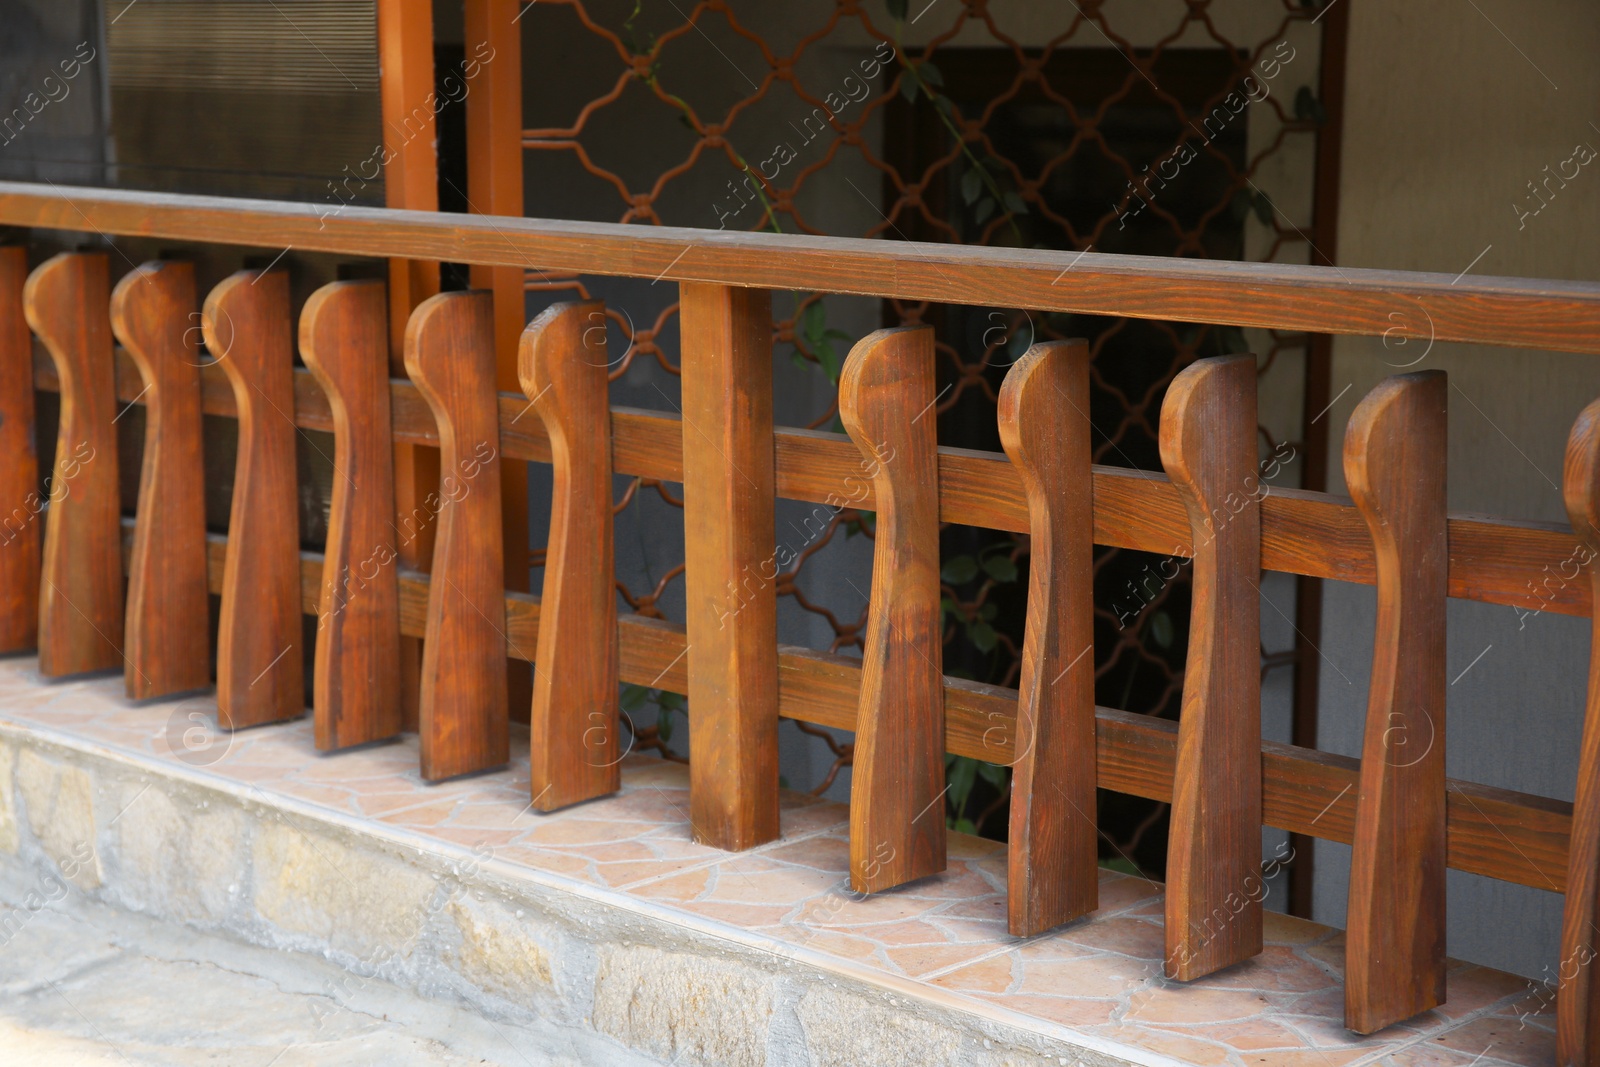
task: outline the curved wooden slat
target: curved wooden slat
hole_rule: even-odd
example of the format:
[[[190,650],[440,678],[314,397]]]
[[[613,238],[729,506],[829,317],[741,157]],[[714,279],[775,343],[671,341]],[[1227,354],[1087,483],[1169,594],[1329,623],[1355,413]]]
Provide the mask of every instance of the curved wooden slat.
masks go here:
[[[762,290],[688,284],[680,287],[682,426],[686,601],[686,621],[689,640],[689,701],[696,724],[690,735],[690,823],[696,841],[730,850],[748,849],[778,836],[778,757],[775,509],[772,381],[771,296]]]
[[[1162,462],[1187,509],[1194,545],[1191,621],[1180,718],[1169,840],[1165,924],[1167,977],[1195,979],[1259,953],[1262,947],[1260,661],[1260,539],[1256,444],[1256,361],[1251,355],[1199,360],[1174,378],[1162,406],[1159,437]]]
[[[839,416],[862,454],[861,475],[873,481],[878,496],[869,620],[863,653],[851,799],[851,885],[858,893],[882,890],[945,870],[944,756],[945,747],[936,465],[936,396],[933,331],[925,326],[875,331],[853,347],[839,382]]]
[[[112,330],[140,370],[145,383],[145,434],[132,555],[129,567],[125,627],[125,690],[130,699],[149,699],[206,688],[210,685],[209,620],[198,337],[190,329],[197,302],[193,266],[185,262],[150,262],[137,267],[119,281],[110,298]]]
[[[396,575],[394,475],[387,365],[387,332],[384,287],[376,281],[330,283],[313,293],[301,313],[299,336],[302,357],[327,394],[335,435],[334,471],[314,670],[314,714],[317,747],[327,751],[394,736],[401,728],[398,592]]]
[[[1600,949],[1600,625],[1592,624],[1588,686],[1569,849],[1557,994],[1557,1060],[1565,1067],[1594,1067],[1600,1063],[1600,983],[1594,974]],[[1587,405],[1572,427],[1566,449],[1563,477],[1564,502],[1581,549],[1574,560],[1582,566],[1600,603],[1600,399]]]
[[[120,505],[115,424],[117,413],[110,323],[108,263],[104,253],[75,252],[58,254],[34,270],[25,285],[23,303],[28,324],[40,338],[56,366],[61,385],[60,414],[41,567],[39,603],[39,660],[41,673],[50,677],[121,667],[124,618],[123,575],[120,547]]]
[[[1018,687],[1016,753],[1013,763],[1008,856],[1008,914],[1011,934],[1030,936],[1095,910],[1098,901],[1093,624],[1093,514],[1089,401],[1089,350],[1082,340],[1035,345],[1009,371],[999,396],[998,415],[1001,442],[1023,480],[1029,501],[1031,545],[1027,617]]]
[[[220,725],[239,728],[300,716],[305,710],[304,663],[300,593],[296,439],[294,412],[293,326],[287,273],[242,271],[224,280],[209,293],[201,318],[205,342],[230,385],[238,420],[238,440],[217,642],[217,691]]]
[[[420,685],[419,726],[423,778],[437,780],[498,766],[509,759],[509,744],[499,452],[492,297],[482,292],[449,292],[424,300],[411,315],[403,339],[406,369],[432,409],[439,424],[441,477]]]
[[[0,455],[6,458],[0,465],[0,653],[30,650],[37,647],[43,500],[39,496],[38,461],[35,434],[34,381],[31,339],[23,310],[23,291],[28,274],[26,249],[20,246],[0,247]]]
[[[522,386],[547,429],[551,443],[554,482],[540,612],[542,621],[536,655],[531,725],[531,790],[534,808],[548,811],[619,789],[621,747],[618,699],[618,641],[612,513],[612,481],[604,307],[600,302],[554,304],[531,323],[522,335],[519,367]]]
[[[1361,401],[1350,420],[1344,447],[1345,476],[1352,496],[1367,523],[1376,550],[1377,614],[1372,676],[1367,707],[1349,885],[1346,956],[1346,1027],[1367,1034],[1442,1003],[1445,996],[1445,616],[1448,556],[1446,517],[1447,380],[1443,372],[1432,371],[1389,377]]]

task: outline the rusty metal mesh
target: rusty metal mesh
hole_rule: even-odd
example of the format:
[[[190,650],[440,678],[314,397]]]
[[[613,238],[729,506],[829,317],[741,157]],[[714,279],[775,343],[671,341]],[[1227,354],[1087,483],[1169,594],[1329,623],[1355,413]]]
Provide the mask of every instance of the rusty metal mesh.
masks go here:
[[[704,215],[668,217],[670,194],[706,157],[723,160],[756,199],[735,217],[742,228],[826,234],[800,205],[807,187],[848,156],[877,174],[881,188],[855,190],[874,204],[876,221],[860,232],[833,235],[1244,259],[1243,227],[1252,218],[1266,229],[1253,258],[1307,262],[1307,235],[1264,193],[1257,180],[1295,137],[1313,137],[1323,116],[1308,91],[1254,95],[1294,27],[1318,18],[1318,8],[1280,2],[1272,31],[1243,42],[1223,36],[1209,0],[1171,3],[1171,29],[1151,47],[1134,47],[1094,0],[1061,6],[1060,30],[1041,47],[1023,47],[986,0],[896,3],[815,0],[801,7],[814,26],[779,52],[726,1],[642,7],[594,0],[543,0],[528,19],[577,20],[616,73],[608,91],[586,102],[565,125],[526,130],[527,151],[567,154],[616,206],[615,220],[641,224],[706,226]],[[1027,340],[1086,335],[1091,340],[1095,462],[1159,470],[1156,442],[1161,399],[1174,374],[1201,356],[1248,349],[1240,332],[1138,320],[986,313],[892,300],[882,308],[883,325],[929,323],[938,329],[940,442],[998,449],[993,413],[999,383]],[[1189,596],[1187,578],[1150,583],[1155,556],[1101,548],[1096,555],[1096,672],[1099,703],[1175,718],[1182,687]],[[1012,686],[1019,670],[1028,540],[991,531],[945,529],[946,672]],[[588,146],[596,124],[614,109],[660,119],[653,127],[689,144],[683,158],[642,185],[600,161]],[[769,179],[754,155],[763,138],[741,118],[760,100],[783,93],[829,116],[821,149]],[[725,107],[702,111],[675,90],[666,59],[688,39],[736,41],[749,90]],[[1111,855],[1155,873],[1164,866],[1164,805],[1102,793],[1100,819]],[[834,651],[862,645],[866,608],[850,617],[807,597],[796,579],[846,533],[872,534],[872,516],[839,512],[779,579],[778,592],[828,622]],[[801,74],[807,52],[838,42],[892,56],[866,98],[844,110]],[[951,769],[967,786],[949,816],[985,834],[1003,836],[1009,777],[997,767]],[[836,360],[815,293],[774,324],[776,342],[834,377]],[[677,314],[675,303],[647,324],[608,312],[631,343],[612,380],[643,359],[678,374],[663,338]],[[1275,333],[1257,348],[1263,376],[1305,354],[1306,337]],[[684,573],[680,562],[648,589],[618,588],[634,612],[662,618],[661,597]],[[1186,201],[1174,202],[1153,184],[1174,162],[1204,174]],[[851,746],[830,732],[796,723],[828,744],[834,762],[814,792],[827,789],[851,758]],[[1216,116],[1246,91],[1255,126],[1224,131]],[[1174,130],[1149,158],[1130,152],[1129,128]],[[582,279],[531,272],[527,288],[589,294]],[[648,491],[681,508],[670,486],[642,479],[618,503],[619,512]],[[656,727],[640,724],[635,743],[677,759]],[[1018,135],[1019,114],[1057,125],[1048,137]],[[1263,673],[1294,661],[1293,651],[1263,652]],[[1282,456],[1289,446],[1262,427],[1263,452]],[[836,416],[836,399],[808,423],[826,429]],[[535,29],[524,63],[543,63]],[[918,44],[901,44],[914,22]]]

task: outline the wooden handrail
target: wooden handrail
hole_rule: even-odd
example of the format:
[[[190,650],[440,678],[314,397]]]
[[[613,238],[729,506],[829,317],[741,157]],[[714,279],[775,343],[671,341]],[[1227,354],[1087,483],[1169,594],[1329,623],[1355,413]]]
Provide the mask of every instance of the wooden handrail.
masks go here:
[[[947,245],[470,215],[0,182],[0,224],[270,248],[476,264],[940,302],[1314,332],[1491,344],[1600,354],[1600,283],[1507,278],[1454,278],[1447,274]]]

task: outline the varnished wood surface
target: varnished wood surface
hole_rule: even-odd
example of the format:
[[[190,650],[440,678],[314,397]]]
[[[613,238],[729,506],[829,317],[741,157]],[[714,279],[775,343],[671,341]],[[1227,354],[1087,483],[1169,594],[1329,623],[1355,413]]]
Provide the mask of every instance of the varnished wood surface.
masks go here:
[[[1558,971],[1557,1010],[1558,1062],[1565,1067],[1591,1067],[1600,1062],[1600,983],[1594,975],[1600,953],[1600,626],[1592,625],[1587,694],[1573,813]],[[1562,489],[1572,528],[1583,549],[1575,561],[1585,570],[1582,579],[1594,584],[1600,596],[1600,403],[1598,399],[1585,408],[1570,431],[1565,458]]]
[[[618,701],[618,657],[607,352],[603,303],[554,304],[528,325],[521,342],[521,385],[550,436],[553,482],[540,614],[552,623],[541,628],[536,655],[530,728],[532,805],[545,812],[618,790],[623,753]]]
[[[881,241],[345,207],[334,213],[321,205],[0,182],[0,223],[261,247],[523,267],[782,290],[834,292],[912,300],[1260,327],[1282,330],[1472,342],[1565,351],[1600,352],[1600,284],[1154,257]]]
[[[775,501],[770,293],[708,285],[680,286],[682,433],[688,692],[694,723],[690,738],[690,823],[696,841],[733,851],[752,847],[778,837],[778,758]]]
[[[1589,584],[1560,577],[1578,545],[1567,524],[1526,522],[1457,511],[1450,518],[1450,596],[1516,607],[1520,616],[1541,612],[1587,616],[1592,604]],[[1371,585],[1375,583],[1373,548],[1363,520],[1347,497],[1275,487],[1260,501],[1263,568]],[[1193,554],[1187,518],[1173,485],[1161,474],[1098,465],[1094,467],[1095,543],[1182,556]],[[1018,473],[1002,454],[947,447],[939,449],[940,520],[1024,533],[1028,527],[1027,504]],[[875,492],[858,477],[859,453],[843,434],[778,427],[776,436],[776,486],[779,497],[821,503],[857,495],[864,510],[876,508]],[[613,408],[613,467],[617,474],[682,481],[682,421],[675,413]],[[499,394],[502,454],[521,460],[551,462],[549,437],[537,419],[520,417],[529,403],[523,395]],[[410,382],[390,380],[396,440],[437,445],[439,433],[426,404]],[[333,429],[326,395],[307,372],[299,370],[295,380],[295,422],[306,429]],[[202,373],[207,413],[236,415],[232,394],[220,375]],[[118,396],[126,404],[142,389],[132,366],[118,366]],[[54,370],[41,355],[35,361],[36,386],[54,390],[58,385]]]
[[[1345,1026],[1358,1033],[1370,1033],[1443,1003],[1445,996],[1446,903],[1445,696],[1447,382],[1443,371],[1427,371],[1388,378],[1362,400],[1351,417],[1344,441],[1345,480],[1371,531],[1377,558],[1377,614],[1349,883],[1346,955]]]
[[[45,499],[40,494],[36,437],[32,341],[23,310],[23,291],[28,273],[26,248],[17,245],[0,247],[0,455],[6,458],[0,465],[0,654],[33,649],[37,646],[41,545]]]
[[[405,334],[406,369],[434,412],[440,431],[440,493],[421,672],[419,726],[423,778],[434,781],[501,765],[509,759],[506,676],[506,637],[503,622],[504,587],[495,359],[491,298],[484,293],[450,292],[425,300],[412,315]]]
[[[318,617],[313,699],[317,748],[328,750],[390,737],[401,731],[400,664],[392,429],[389,404],[384,286],[376,282],[336,282],[318,289],[306,303],[299,322],[300,352],[327,396],[335,442],[325,568]]]
[[[220,724],[233,729],[299,716],[305,710],[304,663],[299,586],[300,579],[293,343],[288,273],[242,271],[224,280],[209,293],[201,318],[205,342],[230,386],[239,424],[230,517],[228,566],[223,576],[217,646],[217,694]]]
[[[1009,371],[999,396],[998,419],[1002,444],[1021,475],[1029,500],[1031,541],[1026,626],[1018,688],[1016,756],[1013,760],[1008,855],[1008,929],[1015,936],[1031,936],[1095,910],[1098,899],[1098,859],[1095,751],[1095,676],[1093,600],[1093,516],[1088,347],[1082,340],[1035,345]]]
[[[875,892],[944,871],[946,865],[945,752],[936,434],[934,341],[931,327],[878,330],[854,345],[839,381],[839,415],[861,455],[860,479],[874,482],[878,498],[868,624],[864,640],[850,802],[850,881],[856,892]]]
[[[136,515],[136,530],[128,579],[125,625],[125,690],[130,699],[148,699],[207,688],[210,684],[209,642],[200,638],[209,632],[209,601],[206,572],[203,453],[198,331],[192,329],[197,303],[193,266],[187,262],[155,262],[143,264],[123,277],[112,292],[110,311],[113,332],[138,366],[144,381],[145,434]]]
[[[41,565],[38,636],[40,672],[48,678],[123,666],[124,596],[119,548],[120,495],[115,421],[118,411],[109,310],[108,262],[104,252],[60,253],[30,273],[22,295],[25,317],[51,357],[61,388],[60,412]]]
[[[1573,805],[1566,802],[1453,779],[1446,781],[1449,867],[1559,894],[1565,891]],[[1261,755],[1263,824],[1347,844],[1353,841],[1359,761],[1352,758],[1265,740]],[[1097,707],[1097,776],[1101,788],[1160,801],[1171,801],[1178,724],[1126,711]],[[855,730],[861,680],[860,660],[793,646],[779,646],[780,715],[817,725]],[[943,680],[948,752],[1002,763],[1016,758],[1016,690],[947,677]],[[619,619],[619,676],[622,681],[680,691],[687,685],[685,628],[665,620],[623,614]],[[538,645],[540,613],[538,597],[507,592],[505,610],[509,652],[519,658]],[[420,637],[425,629],[429,576],[403,571],[398,580],[402,632]],[[319,609],[325,558],[319,553],[301,552],[302,611],[314,616]],[[212,591],[220,589],[227,552],[227,538],[209,535]],[[124,519],[125,553],[131,544],[132,522]]]
[[[1167,863],[1165,971],[1168,977],[1191,981],[1261,952],[1262,934],[1260,727],[1260,538],[1256,444],[1256,362],[1252,355],[1198,360],[1175,377],[1162,404],[1159,440],[1162,462],[1187,507],[1194,545],[1191,618],[1180,716]]]

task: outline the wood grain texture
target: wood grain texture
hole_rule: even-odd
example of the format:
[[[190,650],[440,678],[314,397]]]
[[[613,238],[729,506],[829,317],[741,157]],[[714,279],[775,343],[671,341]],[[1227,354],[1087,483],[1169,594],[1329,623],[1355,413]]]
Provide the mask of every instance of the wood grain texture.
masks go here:
[[[1543,612],[1587,617],[1591,611],[1590,585],[1563,575],[1577,546],[1568,524],[1530,522],[1458,512],[1450,516],[1450,596],[1516,607],[1520,619]],[[1373,547],[1363,519],[1346,496],[1276,488],[1260,502],[1263,568],[1371,585],[1376,581]],[[1174,487],[1162,474],[1097,465],[1094,469],[1095,543],[1186,557],[1193,555],[1187,516]],[[1023,533],[1028,529],[1027,505],[1019,474],[1003,454],[948,447],[939,449],[940,520]],[[845,435],[793,428],[776,428],[776,485],[778,497],[821,503],[855,497],[863,510],[875,508],[875,493],[858,478],[859,453]],[[678,414],[613,407],[613,469],[619,474],[681,482],[683,427]],[[549,436],[537,419],[522,417],[528,402],[524,395],[500,394],[502,454],[521,460],[550,462]],[[408,381],[390,381],[396,440],[437,445],[437,428],[425,402]],[[308,372],[299,371],[295,378],[296,424],[309,429],[332,429],[327,398]],[[234,416],[234,399],[219,371],[202,372],[206,413]],[[118,396],[130,403],[142,387],[132,366],[118,366]],[[34,365],[37,387],[58,388],[54,369],[40,356]]]
[[[774,455],[772,401],[771,299],[767,291],[684,284],[680,294],[683,482],[690,715],[695,719],[690,739],[690,821],[695,841],[724,849],[743,850],[776,838],[779,831]]]
[[[530,324],[522,336],[521,383],[548,432],[552,448],[553,486],[540,615],[551,624],[541,627],[536,657],[530,732],[532,806],[547,811],[616,791],[620,785],[620,763],[624,750],[620,740],[617,615],[614,564],[608,365],[603,304],[589,302],[554,304]]]
[[[944,871],[946,865],[945,788],[945,731],[942,662],[934,349],[931,327],[878,330],[856,344],[847,359],[839,383],[839,417],[861,453],[860,476],[874,483],[878,500],[869,617],[863,651],[850,807],[850,883],[857,892],[875,892]]]
[[[246,271],[228,277],[208,294],[201,318],[205,342],[227,380],[238,420],[237,452],[229,524],[229,551],[222,584],[217,649],[217,693],[220,725],[239,728],[300,716],[305,708],[304,663],[301,610],[295,410],[293,325],[287,273]]]
[[[1256,361],[1251,355],[1198,360],[1174,378],[1162,406],[1159,437],[1162,462],[1187,509],[1194,547],[1191,619],[1178,736],[1167,867],[1165,972],[1170,979],[1193,980],[1262,951],[1260,711],[1260,537],[1256,443]]]
[[[0,455],[6,458],[0,465],[0,654],[37,648],[42,520],[45,503],[40,497],[36,438],[32,341],[23,310],[23,292],[28,273],[26,248],[17,245],[0,247]]]
[[[1347,1028],[1364,1035],[1443,1003],[1445,996],[1445,849],[1445,618],[1448,554],[1446,518],[1447,380],[1440,370],[1391,376],[1365,397],[1353,413],[1345,436],[1344,462],[1346,482],[1371,531],[1377,562],[1377,619],[1350,873],[1347,918],[1345,1021]]]
[[[1600,625],[1592,624],[1588,684],[1571,832],[1560,950],[1562,955],[1557,971],[1557,1055],[1561,1067],[1593,1067],[1600,1062],[1600,983],[1595,977],[1596,958],[1600,953]],[[1574,559],[1600,600],[1600,403],[1597,399],[1583,410],[1570,431],[1565,457],[1562,488],[1571,525],[1581,547]]]
[[[532,262],[546,270],[966,304],[1246,326],[1294,331],[1459,341],[1565,351],[1600,353],[1600,284],[1442,274],[903,242],[888,247],[876,240],[498,217],[349,207],[331,214],[321,205],[0,182],[0,223],[263,247],[525,267]]]
[[[1099,880],[1095,754],[1095,678],[1093,599],[1093,514],[1089,396],[1089,350],[1082,340],[1034,345],[1009,371],[999,396],[998,417],[1001,443],[1022,477],[1030,508],[1029,589],[1017,707],[1017,753],[1013,760],[1008,857],[1008,929],[1015,936],[1032,936],[1097,908]]]
[[[27,322],[42,341],[55,366],[61,389],[60,413],[41,566],[38,643],[40,672],[48,678],[121,667],[124,618],[123,578],[120,554],[120,504],[115,423],[118,414],[109,312],[108,262],[104,253],[60,253],[32,271],[24,287],[23,306]]]
[[[419,726],[423,778],[437,780],[498,766],[509,760],[504,590],[499,453],[492,298],[484,293],[450,292],[425,300],[412,315],[404,337],[407,370],[435,414],[440,433],[441,481],[420,685]]]
[[[334,470],[314,669],[314,716],[317,747],[326,751],[390,737],[401,731],[400,666],[394,479],[387,364],[384,286],[376,282],[335,282],[316,291],[302,310],[299,331],[301,356],[326,392],[335,440]]]
[[[130,699],[151,699],[210,687],[209,610],[206,565],[199,338],[192,326],[197,304],[193,265],[182,262],[152,262],[141,265],[122,278],[112,292],[110,310],[113,332],[137,365],[144,381],[145,433],[136,516],[136,531],[129,570],[125,622],[125,691]]]

